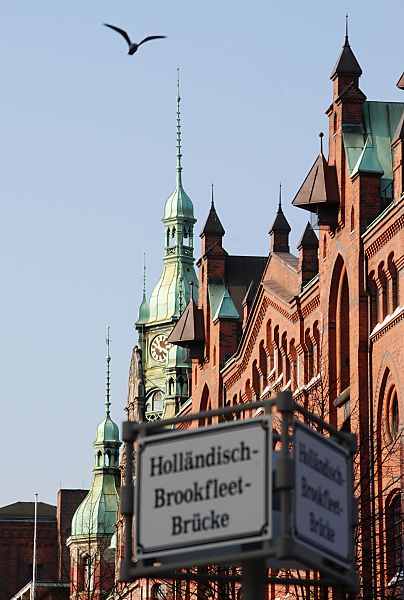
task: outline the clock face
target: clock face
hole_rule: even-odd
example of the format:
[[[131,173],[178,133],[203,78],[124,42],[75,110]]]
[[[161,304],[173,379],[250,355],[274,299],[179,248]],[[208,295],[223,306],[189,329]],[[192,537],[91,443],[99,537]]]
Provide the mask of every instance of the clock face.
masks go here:
[[[158,334],[152,341],[150,347],[150,352],[153,359],[158,362],[163,362],[166,358],[169,350],[172,346],[167,341],[167,336],[163,334]]]

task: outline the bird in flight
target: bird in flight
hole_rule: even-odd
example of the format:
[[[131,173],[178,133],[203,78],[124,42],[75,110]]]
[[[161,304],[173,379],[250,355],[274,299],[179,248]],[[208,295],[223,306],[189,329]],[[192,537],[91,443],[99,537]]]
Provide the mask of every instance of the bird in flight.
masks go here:
[[[167,36],[156,35],[158,36],[148,36],[138,43],[132,42],[128,35],[126,31],[120,28],[110,24],[104,23],[105,26],[110,28],[114,30],[124,37],[129,47],[128,55],[133,55],[138,49],[140,45],[146,42],[151,40],[164,38]]]

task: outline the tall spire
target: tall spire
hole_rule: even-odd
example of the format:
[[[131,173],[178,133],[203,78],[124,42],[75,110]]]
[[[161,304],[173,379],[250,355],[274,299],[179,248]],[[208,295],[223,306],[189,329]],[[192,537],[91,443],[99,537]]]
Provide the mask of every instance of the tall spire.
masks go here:
[[[282,211],[282,185],[280,182],[279,187],[279,197],[278,212],[281,211]]]
[[[330,77],[333,81],[338,75],[350,75],[355,77],[360,77],[362,74],[362,70],[351,48],[349,43],[348,32],[348,15],[346,15],[345,30],[345,41],[342,50],[333,70]]]
[[[106,342],[107,344],[107,355],[106,360],[107,364],[106,381],[106,400],[105,404],[106,408],[106,418],[110,418],[110,363],[111,359],[110,354],[110,338],[109,336],[110,328],[108,325]]]
[[[211,208],[215,207],[214,206],[214,185],[212,181],[211,188]]]
[[[180,87],[179,72],[179,68],[177,68],[177,185],[181,185],[181,175],[182,169],[181,160],[182,156],[181,151],[181,126],[180,103],[181,100],[180,95]]]
[[[144,252],[143,277],[143,300],[147,299],[146,298],[146,257],[145,259],[146,253]]]

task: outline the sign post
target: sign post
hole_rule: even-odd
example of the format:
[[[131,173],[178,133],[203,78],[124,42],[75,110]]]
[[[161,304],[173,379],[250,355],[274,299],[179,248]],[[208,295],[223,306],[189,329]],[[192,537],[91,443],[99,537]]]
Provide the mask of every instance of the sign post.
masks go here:
[[[326,587],[335,586],[347,591],[357,591],[359,586],[354,557],[353,535],[356,524],[356,508],[353,492],[352,460],[356,447],[356,436],[339,431],[294,401],[291,392],[284,391],[274,398],[172,418],[160,423],[124,423],[123,438],[126,444],[125,480],[121,490],[121,513],[124,519],[125,554],[121,564],[121,581],[134,581],[140,578],[209,579],[225,582],[241,582],[246,600],[259,600],[264,597],[265,583]],[[267,576],[266,569],[320,572],[320,578]],[[230,567],[243,566],[243,573],[224,574],[222,569],[198,572],[198,567],[223,564]],[[180,429],[180,425],[216,419],[222,420],[217,424],[198,428]],[[233,421],[234,415],[254,410],[259,417]],[[303,420],[313,423],[328,433],[326,437],[304,424]]]
[[[270,416],[264,418],[187,430],[182,430],[141,438],[137,447],[136,552],[139,559],[168,557],[185,551],[191,565],[195,554],[213,548],[217,551],[238,542],[255,542],[271,538],[272,498],[272,430]]]
[[[346,449],[296,420],[295,427],[295,449],[294,453],[295,473],[294,515],[295,535],[300,541],[316,548],[326,556],[346,564],[351,560],[352,550],[352,537],[350,533],[351,510],[352,498],[348,496],[351,492],[348,485],[349,477],[349,454]]]

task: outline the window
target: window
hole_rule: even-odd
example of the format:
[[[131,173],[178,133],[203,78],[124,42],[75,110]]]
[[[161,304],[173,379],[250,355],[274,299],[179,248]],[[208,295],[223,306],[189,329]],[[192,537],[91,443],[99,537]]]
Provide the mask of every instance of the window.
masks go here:
[[[400,418],[399,413],[399,407],[397,391],[394,384],[389,390],[387,398],[387,420],[388,430],[389,436],[391,441],[395,441],[399,434],[399,422]]]
[[[402,554],[402,546],[403,542],[402,537],[402,517],[400,492],[394,494],[391,500],[386,504],[386,536],[387,564],[388,578],[394,577],[400,570],[402,566],[403,555]]]

